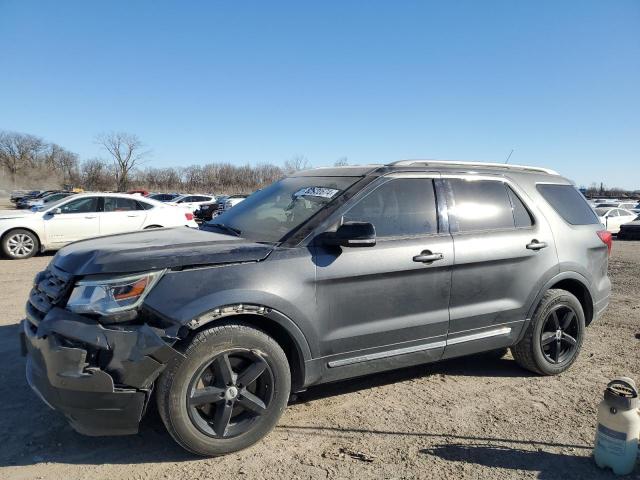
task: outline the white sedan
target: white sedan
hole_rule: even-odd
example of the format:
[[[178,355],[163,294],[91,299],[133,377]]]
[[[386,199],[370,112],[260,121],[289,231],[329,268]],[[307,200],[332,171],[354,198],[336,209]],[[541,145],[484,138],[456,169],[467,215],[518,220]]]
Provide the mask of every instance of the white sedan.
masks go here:
[[[601,222],[610,233],[619,233],[621,225],[633,221],[638,215],[638,214],[626,209],[618,208],[600,207],[596,207],[595,211]]]
[[[150,199],[123,194],[87,193],[72,196],[47,205],[40,211],[0,211],[0,246],[3,254],[11,259],[20,259],[29,258],[39,251],[56,250],[69,243],[88,238],[153,228],[186,226],[196,228],[197,224],[190,212]]]
[[[173,205],[181,207],[190,212],[194,212],[195,210],[199,209],[202,204],[214,201],[216,200],[216,197],[212,195],[198,194],[189,194],[185,195],[182,195],[166,203],[169,205]]]

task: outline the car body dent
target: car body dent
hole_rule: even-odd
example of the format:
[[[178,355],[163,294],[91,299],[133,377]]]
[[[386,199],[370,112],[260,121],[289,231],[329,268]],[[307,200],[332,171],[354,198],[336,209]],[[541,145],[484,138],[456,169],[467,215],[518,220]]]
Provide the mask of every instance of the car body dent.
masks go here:
[[[181,227],[167,229],[158,229],[114,235],[76,242],[57,253],[55,263],[65,271],[72,271],[78,275],[84,275],[110,273],[126,273],[169,268],[179,268],[230,263],[254,262],[265,259],[272,252],[272,246],[250,242],[237,237]]]
[[[27,375],[28,382],[34,391],[50,406],[65,412],[73,428],[80,433],[91,435],[118,434],[132,434],[137,432],[140,420],[151,397],[153,382],[172,359],[184,355],[172,347],[178,338],[166,336],[162,330],[145,325],[130,325],[120,328],[108,328],[95,321],[54,306],[36,327],[29,319],[23,319],[21,333],[23,345],[28,352]],[[109,358],[106,365],[99,365],[100,354],[95,352],[104,352]]]
[[[305,360],[318,355],[317,320],[315,316],[315,292],[313,285],[315,278],[315,268],[311,261],[311,253],[305,248],[293,249],[274,249],[270,256],[263,261],[246,264],[230,264],[204,267],[180,271],[168,271],[145,299],[145,305],[154,311],[159,312],[176,324],[197,328],[213,317],[212,312],[226,306],[250,305],[265,309],[262,313],[251,311],[283,326],[297,342]],[[297,272],[296,277],[283,275],[290,268]]]

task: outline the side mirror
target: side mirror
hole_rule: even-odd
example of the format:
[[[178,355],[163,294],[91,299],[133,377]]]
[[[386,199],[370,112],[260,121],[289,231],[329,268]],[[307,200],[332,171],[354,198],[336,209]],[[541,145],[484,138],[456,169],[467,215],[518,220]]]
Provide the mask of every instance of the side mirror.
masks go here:
[[[62,212],[61,208],[56,208],[49,212],[53,215],[58,215],[62,214]]]
[[[339,226],[336,232],[326,232],[323,236],[323,243],[327,245],[345,247],[371,247],[376,245],[376,234],[374,225],[367,222],[347,222]]]

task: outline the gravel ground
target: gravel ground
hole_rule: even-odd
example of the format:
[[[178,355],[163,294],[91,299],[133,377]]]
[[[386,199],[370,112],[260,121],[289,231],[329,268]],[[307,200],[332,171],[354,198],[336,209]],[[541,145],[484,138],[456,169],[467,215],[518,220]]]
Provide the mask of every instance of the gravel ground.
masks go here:
[[[615,242],[610,268],[614,289],[611,305],[603,318],[589,328],[580,358],[568,372],[557,377],[538,377],[518,368],[510,356],[497,360],[475,357],[422,366],[314,388],[300,395],[288,408],[276,429],[266,439],[246,451],[215,459],[198,459],[182,451],[168,436],[155,410],[148,413],[137,436],[94,438],[76,435],[60,415],[48,409],[30,390],[24,380],[24,359],[19,355],[17,328],[34,274],[45,267],[52,257],[47,254],[24,261],[0,260],[0,399],[0,430],[3,444],[0,450],[0,479],[138,479],[311,478],[476,478],[509,479],[514,478],[565,479],[617,478],[598,469],[590,458],[595,426],[596,408],[607,381],[616,375],[628,375],[640,380],[640,284],[640,242]],[[639,466],[630,478],[640,478]]]

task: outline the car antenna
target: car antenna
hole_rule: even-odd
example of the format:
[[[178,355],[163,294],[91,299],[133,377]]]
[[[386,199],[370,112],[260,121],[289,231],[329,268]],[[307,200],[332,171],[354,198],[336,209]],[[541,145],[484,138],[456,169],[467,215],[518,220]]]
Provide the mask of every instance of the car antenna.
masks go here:
[[[514,149],[512,148],[507,158],[504,163],[507,164],[508,164],[509,161],[514,151]]]

